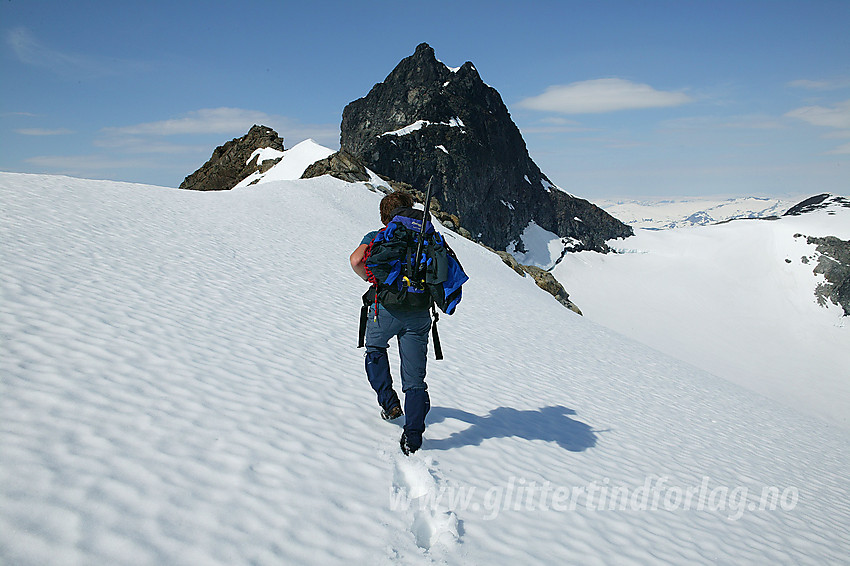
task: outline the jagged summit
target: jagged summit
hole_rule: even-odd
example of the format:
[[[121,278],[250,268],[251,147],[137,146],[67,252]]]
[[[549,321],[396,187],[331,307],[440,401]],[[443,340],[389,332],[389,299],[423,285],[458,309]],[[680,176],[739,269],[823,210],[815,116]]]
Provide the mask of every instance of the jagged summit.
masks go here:
[[[632,235],[632,229],[590,203],[561,191],[544,175],[530,157],[523,139],[498,92],[483,82],[474,65],[469,61],[454,71],[439,61],[428,43],[422,43],[364,97],[351,103],[344,109],[341,130],[341,148],[364,162],[367,167],[385,176],[423,189],[433,174],[434,193],[446,211],[458,215],[476,239],[497,249],[505,249],[513,242],[522,250],[522,234],[532,223],[563,238],[570,238],[574,249],[606,250],[605,240]]]

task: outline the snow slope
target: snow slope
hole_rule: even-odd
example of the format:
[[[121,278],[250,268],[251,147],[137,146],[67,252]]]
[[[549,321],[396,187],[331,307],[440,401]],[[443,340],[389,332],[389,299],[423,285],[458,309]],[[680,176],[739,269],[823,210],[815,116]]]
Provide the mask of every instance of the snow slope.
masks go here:
[[[200,192],[49,176],[0,174],[2,300],[0,304],[0,562],[11,565],[120,564],[839,564],[850,556],[850,453],[847,433],[714,377],[570,312],[481,247],[445,232],[471,277],[456,316],[440,319],[446,361],[429,363],[431,410],[424,448],[408,460],[398,450],[399,425],[382,421],[363,373],[363,352],[354,347],[362,282],[350,272],[348,254],[377,221],[378,194],[331,178],[271,182],[236,191]]]
[[[667,229],[711,224],[734,219],[751,218],[762,218],[770,216],[780,216],[792,206],[811,195],[804,195],[796,197],[780,198],[748,197],[701,197],[629,199],[597,199],[595,203],[619,220],[636,228]]]
[[[822,417],[850,430],[850,329],[840,307],[831,303],[825,308],[818,306],[813,290],[824,278],[813,273],[815,246],[807,245],[805,236],[832,236],[850,240],[850,209],[837,207],[793,217],[783,217],[777,220],[742,220],[718,225],[663,231],[638,230],[635,237],[610,243],[622,253],[605,255],[589,252],[568,254],[552,272],[570,293],[570,297],[590,319],[694,365],[784,403]]]

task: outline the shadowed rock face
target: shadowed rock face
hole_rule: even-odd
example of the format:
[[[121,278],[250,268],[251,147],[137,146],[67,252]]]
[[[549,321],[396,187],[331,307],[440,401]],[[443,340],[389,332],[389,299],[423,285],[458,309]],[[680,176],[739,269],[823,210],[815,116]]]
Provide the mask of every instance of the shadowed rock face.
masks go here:
[[[574,249],[607,251],[606,240],[632,235],[632,229],[585,200],[574,197],[555,188],[530,157],[523,139],[497,91],[484,83],[470,61],[454,72],[437,60],[431,47],[423,43],[366,96],[351,103],[344,108],[341,129],[341,147],[377,173],[423,190],[433,174],[433,191],[445,212],[457,215],[476,240],[497,249],[504,249],[521,234],[531,221],[560,236],[574,238],[580,242]]]
[[[215,149],[210,159],[199,169],[184,179],[179,188],[193,190],[229,190],[255,171],[265,171],[280,159],[267,161],[258,164],[256,157],[248,163],[252,153],[256,150],[262,148],[272,148],[280,151],[284,150],[283,139],[272,129],[264,126],[254,125],[245,136],[234,139]]]

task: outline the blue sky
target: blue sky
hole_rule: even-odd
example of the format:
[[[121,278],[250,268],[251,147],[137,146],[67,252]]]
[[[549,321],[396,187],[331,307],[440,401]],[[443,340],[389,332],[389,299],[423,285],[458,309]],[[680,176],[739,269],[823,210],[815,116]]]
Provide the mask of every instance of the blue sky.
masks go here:
[[[850,0],[766,1],[597,1],[265,2],[123,2],[4,0],[0,4],[0,170],[71,175],[176,186],[207,159],[214,148],[260,122],[278,130],[289,147],[306,138],[337,149],[342,108],[365,94],[423,41],[450,67],[472,60],[485,82],[498,90],[524,136],[531,155],[553,182],[574,194],[588,198],[647,196],[850,194]]]

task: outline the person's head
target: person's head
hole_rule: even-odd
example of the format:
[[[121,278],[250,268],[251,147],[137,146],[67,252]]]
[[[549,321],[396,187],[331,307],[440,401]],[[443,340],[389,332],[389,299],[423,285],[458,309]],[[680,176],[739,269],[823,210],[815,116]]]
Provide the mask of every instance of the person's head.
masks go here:
[[[381,220],[385,226],[391,221],[393,216],[392,214],[396,209],[404,207],[412,207],[414,204],[414,199],[410,194],[403,192],[396,191],[385,196],[380,203],[380,210]]]

